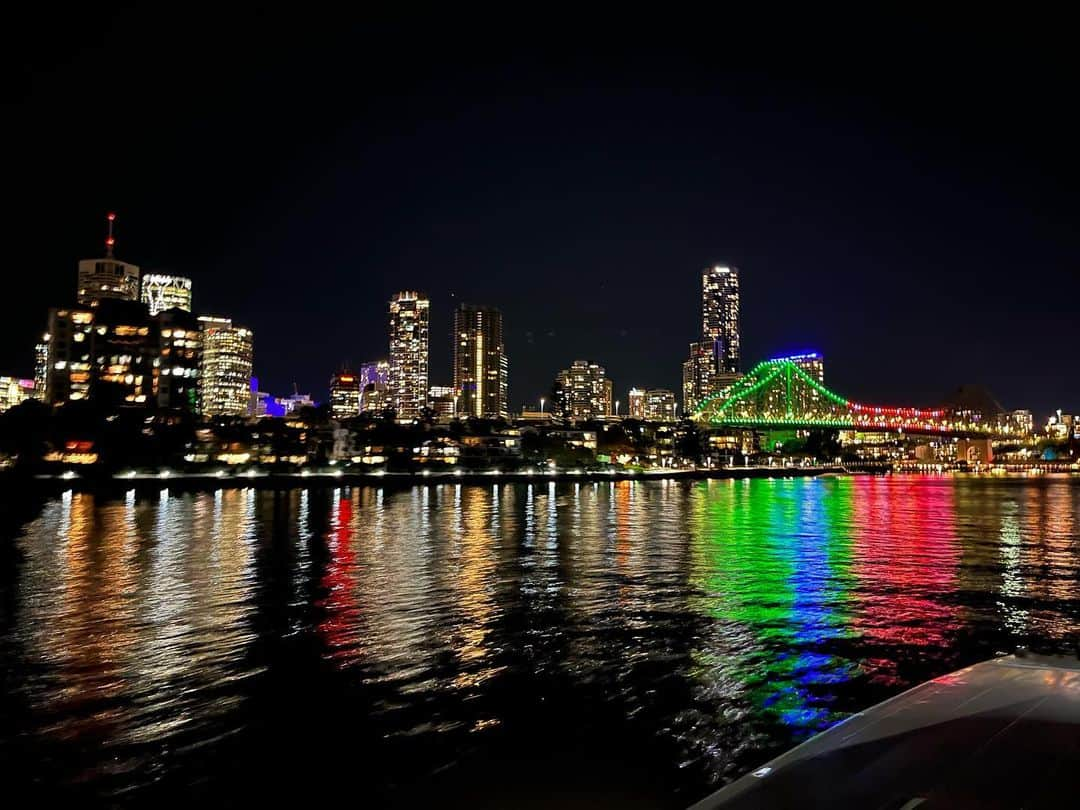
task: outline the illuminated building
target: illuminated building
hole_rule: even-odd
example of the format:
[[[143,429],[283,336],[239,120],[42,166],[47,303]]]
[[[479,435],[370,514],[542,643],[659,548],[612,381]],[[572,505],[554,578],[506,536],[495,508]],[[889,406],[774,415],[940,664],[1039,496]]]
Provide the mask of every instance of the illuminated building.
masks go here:
[[[35,391],[35,397],[44,402],[49,401],[47,389],[49,373],[50,355],[50,335],[45,333],[40,343],[35,344],[35,371],[34,375]]]
[[[388,383],[388,392],[392,406],[401,420],[416,419],[425,405],[428,389],[429,345],[429,301],[423,294],[413,291],[400,291],[393,296],[389,305],[389,333],[390,353]]]
[[[139,267],[116,259],[113,254],[115,242],[113,234],[113,224],[115,220],[115,214],[111,213],[107,215],[108,233],[106,240],[106,254],[105,258],[81,260],[78,264],[78,286],[77,303],[83,306],[95,306],[103,300],[112,299],[131,301],[139,301]]]
[[[696,342],[689,345],[689,357],[683,364],[683,409],[685,414],[692,415],[704,401],[713,394],[713,384],[715,376],[715,366],[711,343]]]
[[[301,394],[294,389],[294,393],[288,397],[280,398],[277,401],[283,410],[283,415],[288,416],[293,414],[299,411],[303,408],[312,407],[316,407],[316,404],[309,394]]]
[[[141,301],[149,306],[150,315],[156,315],[160,312],[175,308],[190,312],[192,308],[192,283],[190,279],[175,275],[154,273],[143,276],[141,284]]]
[[[135,406],[153,404],[154,388],[153,370],[158,353],[156,326],[149,317],[146,307],[136,301],[102,299],[95,307],[50,308],[46,343],[48,348],[47,402],[59,405],[72,401],[89,400],[117,406]]]
[[[200,315],[199,319],[202,347],[199,380],[199,393],[200,413],[207,417],[226,416],[243,416],[247,414],[250,400],[250,384],[253,366],[253,335],[251,330],[233,325],[231,319]]]
[[[1020,437],[1028,437],[1032,435],[1034,431],[1034,420],[1031,411],[1026,409],[1018,409],[1003,415],[1001,421],[1006,431]]]
[[[441,421],[450,421],[457,415],[459,401],[456,387],[450,386],[432,386],[428,393],[428,402],[435,418]]]
[[[1057,409],[1055,413],[1048,418],[1045,431],[1050,440],[1061,441],[1067,440],[1080,433],[1080,420],[1070,414],[1063,414],[1061,409]]]
[[[361,393],[361,411],[365,413],[381,413],[388,408],[390,403],[388,391],[389,367],[389,362],[384,360],[362,363],[360,371]]]
[[[462,304],[455,310],[454,325],[454,371],[453,386],[459,397],[458,403],[460,415],[491,418],[507,418],[509,414],[507,405],[508,365],[503,339],[502,312],[494,308]]]
[[[610,389],[607,384],[605,369],[597,364],[582,360],[576,360],[570,368],[559,372],[556,378],[553,395],[553,412],[564,419],[579,421],[600,418],[610,411]]]
[[[614,390],[613,381],[609,378],[605,377],[603,381],[601,397],[602,398],[601,411],[602,415],[606,416],[610,416],[614,414]]]
[[[358,416],[361,411],[361,382],[359,376],[348,371],[343,370],[332,377],[330,385],[330,402],[331,418],[336,419],[345,419]]]
[[[261,418],[274,415],[283,415],[283,407],[282,414],[271,414],[271,403],[273,400],[268,393],[260,390],[259,379],[253,376],[250,383],[250,395],[249,400],[248,415],[255,418]]]
[[[200,321],[189,312],[176,309],[167,309],[159,313],[155,319],[157,328],[158,344],[157,356],[153,362],[153,393],[158,408],[180,409],[195,413],[198,409],[198,382],[201,344]]]
[[[702,271],[702,339],[711,345],[715,362],[714,373],[738,373],[740,369],[740,298],[738,269],[726,266],[713,266]]]
[[[651,421],[673,422],[676,418],[676,396],[672,391],[665,389],[651,389],[644,392],[643,419]]]
[[[0,376],[0,413],[18,405],[27,400],[35,398],[35,380],[17,378],[5,376]]]
[[[646,393],[643,389],[631,388],[629,392],[629,416],[634,419],[645,419],[645,397]]]

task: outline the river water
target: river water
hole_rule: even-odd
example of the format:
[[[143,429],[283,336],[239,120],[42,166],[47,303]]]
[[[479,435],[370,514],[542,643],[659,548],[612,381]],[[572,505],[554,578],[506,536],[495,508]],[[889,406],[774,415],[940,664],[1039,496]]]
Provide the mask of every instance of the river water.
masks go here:
[[[559,483],[168,492],[103,496],[74,493],[8,508],[0,525],[0,654],[3,660],[0,749],[6,792],[116,806],[346,801],[352,806],[684,806],[804,738],[915,683],[1025,643],[1048,650],[1069,651],[1080,632],[1080,480],[1064,478],[1010,479],[893,476],[779,480]]]

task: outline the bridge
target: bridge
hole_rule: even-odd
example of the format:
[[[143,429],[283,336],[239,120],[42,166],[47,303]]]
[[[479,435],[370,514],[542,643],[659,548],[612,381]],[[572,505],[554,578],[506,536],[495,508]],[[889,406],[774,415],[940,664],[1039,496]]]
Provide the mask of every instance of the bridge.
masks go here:
[[[872,433],[901,433],[961,437],[1002,438],[1011,435],[1010,427],[986,423],[946,409],[928,409],[869,405],[851,401],[828,389],[806,369],[800,357],[762,361],[726,390],[703,401],[692,418],[709,426],[764,430],[838,429]]]

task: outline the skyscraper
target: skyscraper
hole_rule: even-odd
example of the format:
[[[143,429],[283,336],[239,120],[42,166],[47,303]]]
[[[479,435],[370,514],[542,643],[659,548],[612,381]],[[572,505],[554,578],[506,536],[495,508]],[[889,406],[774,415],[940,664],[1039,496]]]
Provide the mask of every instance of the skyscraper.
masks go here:
[[[141,284],[141,300],[148,305],[151,315],[155,315],[162,311],[175,308],[190,312],[192,308],[192,283],[190,279],[181,276],[166,274],[151,273],[143,276]]]
[[[189,312],[167,309],[158,313],[154,320],[157,327],[157,357],[153,362],[153,394],[158,407],[185,410],[194,413],[198,411],[198,382],[200,362],[201,336],[199,320]]]
[[[115,239],[113,233],[115,214],[109,213],[107,217],[108,230],[105,242],[106,254],[104,258],[81,260],[78,264],[78,286],[77,301],[81,306],[96,306],[101,300],[114,299],[129,301],[139,301],[139,266],[116,260],[114,254]]]
[[[389,405],[388,385],[389,373],[389,362],[384,360],[361,363],[360,372],[361,394],[361,411],[380,415]]]
[[[715,358],[712,344],[708,342],[696,342],[689,345],[689,357],[683,364],[683,410],[685,415],[689,416],[694,414],[702,403],[712,395],[715,372]]]
[[[740,331],[739,326],[740,310],[739,276],[737,268],[717,265],[702,271],[702,336],[705,341],[711,342],[713,355],[715,359],[715,373],[732,374],[740,372]]]
[[[330,389],[330,407],[332,419],[344,419],[358,416],[361,409],[361,381],[358,375],[346,370],[342,370],[331,378]]]
[[[675,421],[676,413],[676,397],[672,391],[664,389],[651,389],[645,392],[644,405],[644,419],[651,421],[671,422]]]
[[[565,419],[579,421],[601,418],[610,411],[610,390],[603,366],[584,360],[577,360],[567,369],[560,371],[556,378],[553,395],[553,412]]]
[[[389,336],[390,364],[388,378],[388,391],[392,407],[397,411],[398,418],[403,420],[416,419],[427,402],[429,367],[429,300],[421,293],[413,291],[400,291],[393,296],[389,304]]]
[[[646,391],[635,387],[630,389],[628,397],[629,408],[628,406],[629,416],[634,419],[645,419],[645,401]]]
[[[508,362],[504,348],[502,315],[499,309],[461,304],[454,313],[454,371],[453,386],[458,397],[458,415],[492,418],[505,418],[509,416],[507,404]]]
[[[242,416],[247,414],[250,401],[250,387],[253,365],[253,334],[251,330],[233,325],[231,319],[208,316],[199,316],[202,348],[199,379],[199,393],[200,411],[205,416]]]

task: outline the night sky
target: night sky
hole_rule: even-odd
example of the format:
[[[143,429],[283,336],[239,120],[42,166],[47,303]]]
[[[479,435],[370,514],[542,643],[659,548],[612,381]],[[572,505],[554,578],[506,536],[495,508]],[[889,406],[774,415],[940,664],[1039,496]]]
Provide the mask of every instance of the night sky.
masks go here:
[[[547,393],[555,372],[579,357],[605,365],[624,404],[629,386],[681,388],[681,362],[700,329],[700,269],[711,263],[734,264],[742,273],[744,367],[777,353],[817,349],[826,355],[826,384],[849,398],[895,404],[931,404],[961,383],[984,383],[1006,407],[1080,409],[1076,327],[1080,323],[1076,63],[1061,20],[991,22],[897,17],[745,20],[684,17],[670,22],[516,16],[427,20],[224,17],[215,9],[169,18],[160,9],[10,17],[4,75],[6,284],[29,282],[20,297],[6,296],[0,335],[0,372],[31,376],[34,344],[50,306],[74,302],[77,260],[100,254],[106,210],[118,211],[117,256],[143,268],[192,276],[197,313],[229,315],[256,332],[256,373],[273,394],[299,388],[321,398],[336,366],[386,356],[386,302],[395,289],[422,289],[432,300],[432,384],[450,384],[450,312],[459,300],[494,305],[504,310],[512,410]]]

